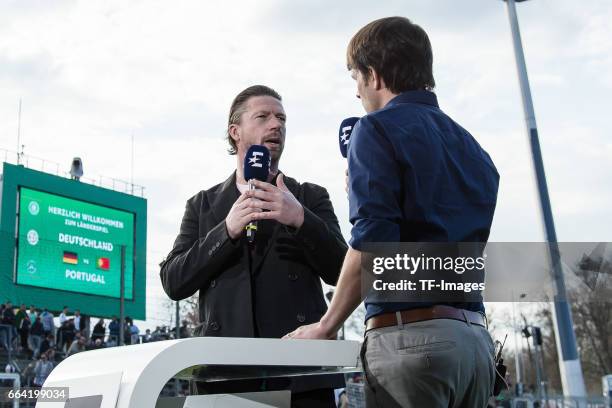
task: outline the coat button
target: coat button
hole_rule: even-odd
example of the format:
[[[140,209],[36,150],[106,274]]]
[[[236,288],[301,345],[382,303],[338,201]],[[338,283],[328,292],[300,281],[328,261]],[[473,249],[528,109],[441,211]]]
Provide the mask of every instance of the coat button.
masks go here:
[[[213,279],[210,283],[210,287],[212,288],[216,287],[216,280]]]
[[[298,275],[295,273],[289,273],[288,276],[289,280],[294,281],[296,281],[298,279]]]
[[[216,331],[218,331],[220,327],[218,323],[216,322],[211,322],[210,325],[211,330]]]
[[[297,316],[297,321],[300,323],[304,323],[306,320],[306,316],[304,314],[300,313]]]

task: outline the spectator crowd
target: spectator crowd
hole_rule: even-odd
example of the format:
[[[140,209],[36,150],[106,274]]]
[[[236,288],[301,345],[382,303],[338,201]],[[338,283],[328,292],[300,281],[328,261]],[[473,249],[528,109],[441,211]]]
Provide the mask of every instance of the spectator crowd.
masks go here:
[[[123,345],[173,339],[176,333],[165,326],[159,326],[152,332],[148,328],[143,335],[131,318],[126,316],[122,324],[117,316],[113,316],[107,326],[104,318],[100,318],[91,329],[89,316],[82,315],[77,308],[72,315],[66,305],[59,315],[57,327],[54,314],[46,308],[41,310],[32,305],[28,308],[23,303],[16,309],[10,301],[0,304],[0,347],[11,353],[15,353],[32,361],[21,372],[26,383],[33,386],[41,386],[58,362],[69,356],[83,351],[118,346],[120,342],[121,323],[124,330]],[[186,320],[179,329],[180,338],[192,336]],[[7,358],[5,371],[15,371],[14,363]]]

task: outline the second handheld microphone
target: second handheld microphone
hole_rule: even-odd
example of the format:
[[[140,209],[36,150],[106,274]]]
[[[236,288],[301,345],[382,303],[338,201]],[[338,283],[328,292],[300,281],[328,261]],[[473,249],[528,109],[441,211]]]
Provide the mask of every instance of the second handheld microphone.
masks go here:
[[[341,122],[339,130],[339,145],[342,156],[345,158],[347,157],[348,146],[350,141],[350,137],[354,127],[360,118],[356,117],[352,117],[345,119]]]

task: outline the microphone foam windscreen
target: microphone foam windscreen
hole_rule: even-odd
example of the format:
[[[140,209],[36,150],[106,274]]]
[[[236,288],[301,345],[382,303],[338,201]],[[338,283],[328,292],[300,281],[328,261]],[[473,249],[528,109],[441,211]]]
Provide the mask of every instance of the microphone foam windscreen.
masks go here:
[[[245,156],[244,165],[244,175],[246,182],[252,179],[256,179],[262,181],[267,181],[270,167],[270,161],[271,159],[269,151],[264,145],[252,145],[248,150]]]
[[[342,156],[345,158],[347,157],[347,151],[350,139],[350,136],[355,125],[359,120],[361,118],[353,117],[345,119],[341,122],[339,130],[339,145]]]

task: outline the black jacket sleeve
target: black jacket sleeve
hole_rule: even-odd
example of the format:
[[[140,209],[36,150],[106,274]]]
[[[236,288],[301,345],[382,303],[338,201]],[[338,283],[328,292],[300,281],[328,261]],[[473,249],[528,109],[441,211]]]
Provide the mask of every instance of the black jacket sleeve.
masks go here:
[[[296,239],[301,242],[307,259],[326,284],[336,285],[347,249],[347,245],[341,233],[338,221],[328,194],[325,188],[311,183],[304,183],[304,200],[308,204],[304,206],[304,222],[298,230],[290,230]]]
[[[169,255],[161,264],[160,276],[164,290],[172,300],[179,300],[189,297],[217,276],[223,269],[224,262],[239,250],[239,244],[234,242],[229,238],[224,219],[208,231],[204,237],[200,237],[199,227],[200,223],[200,203],[205,198],[203,193],[188,201],[182,221],[179,234]]]

